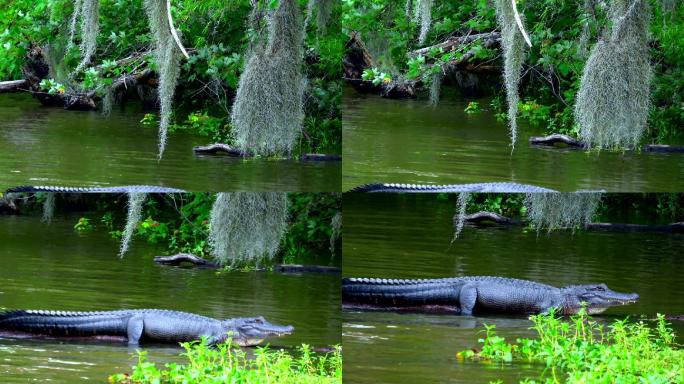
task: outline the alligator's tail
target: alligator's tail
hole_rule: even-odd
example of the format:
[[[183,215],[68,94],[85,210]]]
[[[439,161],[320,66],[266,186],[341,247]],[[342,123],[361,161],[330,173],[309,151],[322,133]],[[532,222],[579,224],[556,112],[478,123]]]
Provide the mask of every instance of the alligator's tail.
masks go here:
[[[375,306],[392,307],[448,306],[457,306],[459,293],[458,284],[448,279],[414,280],[390,279],[362,278],[342,278],[343,302],[347,304],[362,304]]]
[[[142,185],[114,186],[104,187],[77,187],[55,186],[37,186],[26,185],[22,186],[11,187],[4,192],[9,193],[33,193],[44,192],[67,193],[127,193],[131,192],[148,193],[184,193],[184,190],[173,188],[160,186]]]
[[[53,336],[95,336],[99,335],[118,336],[127,336],[126,328],[127,317],[124,311],[116,312],[77,312],[34,310],[8,310],[0,312],[0,330],[25,332],[35,334]]]

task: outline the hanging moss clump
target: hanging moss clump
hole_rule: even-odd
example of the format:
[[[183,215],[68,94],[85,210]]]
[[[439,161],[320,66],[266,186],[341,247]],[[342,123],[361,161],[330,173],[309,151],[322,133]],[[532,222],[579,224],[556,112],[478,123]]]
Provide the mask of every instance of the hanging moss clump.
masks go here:
[[[240,78],[232,112],[232,136],[236,147],[260,155],[269,155],[290,154],[300,134],[304,117],[303,97],[306,83],[302,73],[304,28],[299,8],[295,0],[281,0],[278,9],[274,12],[269,27],[268,39],[265,49],[252,49],[247,56],[245,68]]]
[[[610,11],[612,26],[610,36],[605,40],[599,41],[592,49],[584,70],[576,100],[575,117],[580,127],[580,137],[591,146],[599,148],[631,148],[637,146],[646,129],[648,115],[651,104],[650,88],[652,73],[649,57],[649,23],[651,14],[648,0],[612,0]]]
[[[514,147],[517,139],[517,118],[519,95],[518,91],[522,68],[525,56],[525,47],[524,45],[526,38],[522,31],[522,20],[510,0],[495,0],[494,2],[497,18],[498,25],[501,30],[501,44],[503,48],[504,60],[504,80],[507,98],[509,127],[512,147]]]
[[[335,243],[339,238],[341,234],[342,228],[342,212],[338,211],[331,219],[331,229],[332,229],[330,237],[330,250],[333,256],[335,255]]]
[[[141,218],[143,204],[146,198],[146,193],[140,193],[130,192],[128,195],[128,203],[127,218],[120,245],[119,257],[123,258],[129,247],[130,242],[134,233],[137,228]]]
[[[157,67],[157,72],[159,76],[158,93],[160,108],[159,141],[159,160],[163,155],[167,140],[167,131],[171,120],[173,99],[177,82],[180,72],[180,62],[181,52],[174,39],[167,17],[167,2],[159,0],[144,0],[144,6],[153,36],[154,52],[155,63]]]
[[[444,74],[441,70],[440,72],[434,74],[431,79],[429,91],[429,99],[431,106],[435,106],[439,103],[442,83],[444,78]]]
[[[288,201],[286,193],[278,193],[238,192],[234,193],[219,193],[211,211],[209,240],[214,256],[221,265],[256,265],[263,261],[270,260],[274,257],[278,250],[282,237],[286,231],[288,219]]]
[[[47,193],[43,204],[42,221],[49,224],[51,221],[54,215],[55,202],[56,194],[54,193]]]
[[[69,40],[68,47],[71,47],[75,38],[78,21],[80,18],[81,38],[79,47],[81,54],[81,60],[74,72],[77,73],[87,66],[94,55],[97,47],[97,36],[99,32],[99,0],[75,0],[74,7],[69,26]]]
[[[470,193],[466,192],[460,192],[458,196],[456,207],[456,214],[454,218],[455,227],[454,236],[452,242],[456,240],[459,236],[463,228],[465,220],[466,212],[467,205],[470,197]]]
[[[418,0],[415,2],[414,19],[415,23],[420,23],[420,30],[418,40],[418,44],[424,44],[430,29],[432,20],[431,21],[432,14],[433,0]]]
[[[307,15],[305,21],[305,26],[309,26],[308,25],[315,12],[316,20],[315,18],[316,25],[316,29],[319,35],[325,34],[327,27],[333,8],[335,4],[335,0],[310,0],[308,4],[307,11]]]
[[[525,197],[524,204],[527,210],[526,214],[532,226],[538,230],[545,229],[549,232],[555,229],[566,228],[583,228],[590,223],[595,213],[601,198],[602,193],[590,192],[578,192],[574,193],[528,193]]]

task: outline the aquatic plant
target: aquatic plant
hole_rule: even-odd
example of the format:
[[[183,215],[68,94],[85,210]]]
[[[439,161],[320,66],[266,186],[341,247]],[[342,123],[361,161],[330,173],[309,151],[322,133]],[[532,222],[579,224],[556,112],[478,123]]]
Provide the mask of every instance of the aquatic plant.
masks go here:
[[[462,192],[458,194],[456,209],[457,212],[454,218],[455,226],[454,236],[452,242],[456,240],[459,236],[463,228],[466,214],[466,210],[468,202],[470,198],[470,193],[466,192]]]
[[[171,120],[173,99],[178,78],[180,74],[180,51],[175,40],[169,17],[170,11],[168,7],[170,3],[159,0],[144,0],[144,6],[153,36],[154,52],[154,57],[159,77],[158,90],[158,95],[160,107],[159,140],[159,147],[158,158],[162,158],[166,145],[168,128]]]
[[[545,229],[550,232],[555,229],[564,228],[582,228],[589,224],[595,213],[601,198],[602,194],[598,192],[577,192],[573,193],[526,193],[524,203],[526,210],[526,215],[532,226],[538,230]]]
[[[266,260],[271,260],[279,249],[279,245],[287,227],[288,217],[288,200],[285,193],[273,192],[236,192],[234,193],[219,193],[212,207],[210,218],[210,229],[209,242],[213,251],[213,255],[222,265],[254,265]]]
[[[44,200],[43,204],[42,221],[49,224],[54,216],[55,201],[56,193],[47,193]]]
[[[281,0],[278,9],[274,12],[269,26],[268,39],[265,49],[253,49],[247,54],[246,65],[240,78],[233,106],[231,118],[233,128],[231,133],[235,145],[240,149],[263,155],[290,154],[301,131],[304,115],[303,97],[306,84],[305,78],[302,73],[304,30],[298,4],[295,0]]]
[[[517,116],[519,96],[518,90],[521,74],[522,66],[525,56],[525,51],[524,42],[529,40],[524,32],[522,25],[522,20],[518,13],[514,3],[510,0],[495,0],[494,2],[498,25],[501,30],[501,44],[503,48],[504,60],[504,80],[507,96],[509,128],[511,140],[511,146],[514,147],[517,139]]]
[[[130,242],[135,231],[140,221],[141,217],[143,204],[147,195],[144,193],[129,192],[128,195],[128,199],[127,218],[120,245],[119,257],[123,258],[129,247]]]
[[[183,364],[167,364],[165,369],[158,368],[155,363],[148,360],[146,351],[138,351],[138,361],[131,374],[117,374],[110,376],[109,381],[113,383],[171,383],[188,382],[211,383],[248,383],[261,384],[272,383],[293,384],[297,383],[320,384],[342,384],[342,352],[339,346],[329,353],[321,354],[312,351],[311,346],[303,345],[298,348],[296,356],[285,350],[272,350],[267,347],[258,348],[249,354],[240,348],[227,343],[211,347],[203,343],[180,343],[185,350],[183,354],[189,362]]]
[[[607,40],[599,41],[592,49],[584,69],[579,90],[577,94],[574,114],[580,129],[580,137],[591,146],[599,148],[629,148],[637,146],[646,129],[648,115],[651,104],[650,86],[652,77],[652,71],[649,58],[649,23],[651,15],[649,0],[612,0],[609,14],[612,22],[612,30]]]
[[[516,344],[509,343],[502,337],[497,335],[495,325],[485,325],[486,335],[481,339],[482,345],[481,352],[477,353],[472,350],[462,351],[457,354],[458,359],[482,360],[500,362],[522,361],[545,364],[547,369],[543,370],[538,381],[523,379],[521,383],[543,382],[548,383],[588,384],[609,383],[684,383],[684,350],[676,343],[673,331],[666,322],[663,315],[657,315],[657,320],[653,325],[644,321],[632,322],[627,319],[614,321],[607,327],[603,321],[595,321],[583,310],[578,314],[570,317],[569,321],[554,314],[530,316],[533,323],[532,329],[537,333],[538,339],[520,338]]]

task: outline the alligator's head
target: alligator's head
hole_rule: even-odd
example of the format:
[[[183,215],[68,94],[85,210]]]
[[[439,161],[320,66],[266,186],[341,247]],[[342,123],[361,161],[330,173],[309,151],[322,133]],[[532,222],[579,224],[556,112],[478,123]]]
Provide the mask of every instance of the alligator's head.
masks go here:
[[[613,306],[625,305],[637,302],[639,295],[635,293],[624,293],[616,292],[610,289],[604,284],[589,284],[585,285],[577,285],[564,287],[561,290],[565,298],[563,309],[564,314],[576,314],[584,305],[589,314],[598,314]]]
[[[272,324],[267,321],[262,317],[253,317],[251,318],[238,318],[225,320],[222,323],[226,332],[230,333],[234,344],[241,346],[252,346],[257,345],[267,337],[288,335],[294,333],[294,327],[290,325],[285,326]]]

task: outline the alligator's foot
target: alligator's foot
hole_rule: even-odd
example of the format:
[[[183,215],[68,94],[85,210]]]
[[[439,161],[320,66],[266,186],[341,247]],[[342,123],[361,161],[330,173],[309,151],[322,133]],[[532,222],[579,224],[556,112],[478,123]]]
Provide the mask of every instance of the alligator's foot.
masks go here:
[[[44,192],[67,193],[185,193],[185,190],[160,186],[138,185],[130,185],[128,186],[94,187],[77,187],[55,186],[23,186],[13,187],[6,190],[6,193],[31,193]]]
[[[564,145],[570,147],[581,148],[585,148],[587,147],[586,143],[576,139],[564,134],[552,134],[545,136],[535,136],[529,138],[529,143],[533,145],[544,145],[551,146]]]
[[[494,182],[492,183],[454,184],[438,185],[414,184],[380,183],[372,183],[366,184],[353,188],[348,192],[363,192],[376,193],[380,192],[387,193],[396,192],[419,193],[455,193],[466,192],[489,193],[500,193],[557,192],[551,189],[531,185],[507,182]]]

